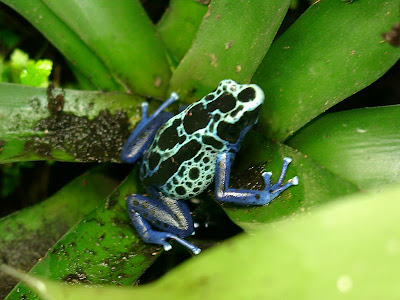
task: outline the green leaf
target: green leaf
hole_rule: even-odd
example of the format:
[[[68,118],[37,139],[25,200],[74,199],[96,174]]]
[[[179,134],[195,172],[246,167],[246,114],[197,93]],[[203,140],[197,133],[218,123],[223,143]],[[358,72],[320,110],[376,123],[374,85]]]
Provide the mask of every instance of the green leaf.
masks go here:
[[[290,0],[272,0],[268,1],[258,0],[244,2],[238,1],[221,0],[212,2],[200,26],[192,46],[172,76],[170,84],[170,91],[176,91],[185,102],[189,103],[202,97],[216,87],[221,80],[229,78],[242,83],[249,82],[254,73],[268,49],[283,18],[288,8]]]
[[[45,255],[47,251],[62,235],[85,215],[97,207],[98,204],[110,193],[117,183],[106,175],[104,173],[104,168],[97,168],[86,173],[78,177],[64,187],[51,197],[40,203],[34,206],[26,208],[4,218],[0,219],[0,257],[3,262],[28,272],[34,264]],[[0,298],[4,299],[6,295],[16,283],[10,278],[0,273]]]
[[[104,64],[88,46],[83,42],[79,36],[56,15],[40,0],[0,0],[15,10],[25,18],[45,36],[57,49],[99,89],[108,90],[114,90],[123,88],[110,78],[109,71]]]
[[[27,284],[41,296],[43,300],[52,300],[61,299],[66,300],[71,299],[75,300],[106,299],[116,299],[121,300],[125,299],[129,300],[132,299],[132,291],[134,291],[136,296],[140,299],[144,299],[138,295],[138,289],[128,288],[124,288],[113,286],[109,286],[105,288],[98,287],[92,288],[82,285],[71,285],[61,284],[53,280],[49,280],[38,277],[35,277],[24,273],[16,269],[6,265],[0,265],[0,270],[7,274],[25,282]],[[29,294],[29,298],[23,298],[26,299],[37,299],[37,297],[33,298],[33,294]],[[15,294],[14,298],[10,299],[20,299],[19,294]],[[149,295],[145,291],[142,296]]]
[[[338,200],[292,222],[282,222],[257,233],[253,236],[243,236],[231,240],[178,267],[147,289],[148,295],[162,294],[165,299],[185,299],[197,294],[202,298],[212,297],[216,299],[254,299],[258,298],[273,299],[336,299],[346,296],[351,299],[397,299],[400,295],[400,290],[396,274],[400,267],[400,241],[398,237],[400,226],[398,219],[400,188],[398,186],[380,194],[355,195]]]
[[[41,160],[45,159],[71,161],[119,161],[120,151],[130,132],[130,123],[135,123],[141,118],[137,109],[144,98],[138,96],[119,93],[101,93],[97,92],[54,89],[51,87],[47,89],[9,84],[0,84],[0,162],[7,162],[29,160]]]
[[[299,179],[299,184],[288,189],[266,206],[242,206],[221,204],[231,220],[248,232],[253,232],[258,228],[268,227],[269,223],[288,219],[292,220],[299,215],[312,212],[320,206],[332,201],[341,196],[359,191],[356,185],[334,174],[317,164],[311,159],[296,150],[282,144],[273,142],[252,131],[247,138],[234,164],[234,175],[229,186],[236,188],[248,188],[261,190],[265,186],[261,174],[266,171],[272,171],[273,175],[271,180],[272,184],[278,179],[284,157],[289,157],[293,159],[285,176],[287,180],[297,175]]]
[[[26,281],[48,299],[108,299],[112,297],[120,299],[150,299],[162,295],[163,299],[255,299],[259,298],[272,299],[336,299],[340,298],[359,299],[397,299],[400,295],[397,275],[400,267],[400,241],[398,237],[400,226],[397,213],[400,209],[400,187],[397,186],[379,194],[359,194],[344,198],[321,208],[292,222],[280,222],[251,236],[243,235],[205,252],[176,268],[156,282],[141,287],[116,289],[115,287],[89,288],[62,284],[25,276],[3,266],[1,269]]]
[[[170,74],[170,70],[162,44],[156,35],[155,28],[138,0],[122,1],[115,2],[107,0],[89,1],[83,2],[79,0],[57,1],[43,0],[53,13],[65,23],[105,65],[116,82],[125,87],[126,90],[153,97],[164,98]]]
[[[139,237],[137,237],[128,215],[125,202],[126,196],[137,192],[137,183],[138,168],[136,168],[116,190],[110,195],[108,199],[65,234],[49,251],[47,255],[34,266],[30,273],[36,275],[69,283],[96,284],[132,285],[139,277],[153,262],[157,257],[163,247],[144,243]],[[24,296],[28,300],[33,298],[31,292],[23,284],[18,284],[6,299],[19,299]]]
[[[328,114],[321,116],[310,123],[287,141],[288,145],[295,147],[332,172],[358,185],[364,189],[372,189],[380,191],[386,188],[385,184],[400,182],[400,166],[398,162],[400,155],[400,134],[398,126],[400,111],[400,105],[392,106],[360,109]]]
[[[391,30],[394,25],[400,21],[398,0],[366,0],[349,3],[342,1],[330,1],[322,0],[313,5],[281,36],[273,43],[268,53],[255,74],[252,81],[260,86],[264,90],[266,97],[260,120],[264,133],[269,137],[282,141],[301,127],[330,107],[369,85],[385,73],[400,58],[400,48],[396,48],[383,40],[382,34]]]
[[[159,34],[168,51],[174,69],[175,69],[190,47],[197,31],[204,16],[207,11],[208,6],[200,3],[199,1],[193,1],[171,0],[169,7],[157,25],[157,31]]]
[[[21,72],[20,76],[20,80],[22,84],[39,87],[47,87],[49,83],[48,79],[52,70],[53,64],[51,60],[44,59],[46,60],[30,61],[28,62],[25,69]]]

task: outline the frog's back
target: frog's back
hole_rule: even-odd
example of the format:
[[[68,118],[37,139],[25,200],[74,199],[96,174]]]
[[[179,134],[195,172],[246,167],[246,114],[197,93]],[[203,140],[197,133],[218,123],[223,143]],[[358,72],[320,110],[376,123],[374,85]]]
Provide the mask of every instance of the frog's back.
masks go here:
[[[206,126],[193,132],[186,127],[184,122],[186,110],[169,120],[157,133],[151,145],[144,155],[141,170],[141,175],[143,183],[147,186],[154,187],[165,195],[177,199],[186,199],[194,197],[206,189],[209,184],[214,180],[215,174],[215,161],[219,152],[227,150],[227,145],[221,140],[216,139],[210,131],[210,126]]]
[[[231,125],[237,123],[241,118],[251,122],[250,118],[258,117],[258,112],[252,113],[251,103],[243,97],[254,97],[255,90],[245,85],[239,85],[230,80],[224,80],[217,89],[200,100],[190,105],[180,113],[166,122],[158,131],[149,149],[145,152],[141,168],[141,177],[145,186],[152,187],[166,195],[175,199],[186,199],[194,197],[206,189],[209,184],[215,179],[216,160],[219,153],[238,150],[240,139],[246,134]]]

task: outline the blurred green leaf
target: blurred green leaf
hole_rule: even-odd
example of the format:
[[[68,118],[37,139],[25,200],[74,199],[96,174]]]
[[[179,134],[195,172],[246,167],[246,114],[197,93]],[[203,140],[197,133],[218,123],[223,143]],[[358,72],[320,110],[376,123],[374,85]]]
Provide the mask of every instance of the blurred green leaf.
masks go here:
[[[34,61],[35,60],[30,59],[28,54],[17,48],[11,53],[8,64],[4,63],[6,69],[0,71],[2,73],[3,81],[15,83],[21,83],[27,85],[39,87],[47,87],[49,83],[48,80],[54,63],[50,60],[46,59]]]
[[[137,192],[137,181],[138,168],[135,168],[122,184],[96,209],[70,230],[50,249],[47,255],[34,266],[30,273],[36,275],[69,283],[96,284],[132,285],[139,277],[153,262],[157,257],[163,247],[144,243],[136,234],[129,218],[125,203],[126,195]],[[6,299],[19,299],[23,297],[27,299],[34,299],[28,288],[19,283]]]
[[[323,166],[334,173],[358,185],[364,189],[370,189],[381,191],[386,188],[386,184],[400,182],[400,136],[399,125],[400,105],[392,106],[359,109],[328,114],[319,117],[311,122],[287,141],[288,145],[298,149]]]
[[[272,0],[268,1],[256,0],[244,2],[239,1],[220,0],[211,3],[207,12],[200,26],[193,44],[172,76],[170,83],[170,91],[176,91],[185,102],[189,103],[202,97],[216,87],[221,80],[229,78],[242,83],[249,82],[254,73],[268,49],[283,18],[288,8],[290,0]]]
[[[123,88],[110,77],[109,71],[104,64],[88,46],[84,42],[77,34],[56,15],[40,0],[0,0],[15,10],[25,18],[45,36],[68,60],[98,88],[109,91],[112,90],[122,89]]]
[[[279,143],[275,143],[252,131],[247,138],[234,164],[234,172],[230,182],[230,187],[262,190],[265,186],[261,174],[266,171],[272,171],[273,175],[271,180],[272,184],[278,179],[284,157],[289,157],[293,159],[285,177],[285,181],[297,175],[299,179],[299,184],[288,189],[266,206],[244,206],[221,204],[232,221],[241,227],[247,232],[253,232],[257,229],[269,226],[269,223],[288,219],[292,220],[304,213],[308,214],[318,207],[334,200],[338,197],[359,191],[356,185],[328,171],[303,154],[294,149]]]
[[[10,63],[14,68],[19,69],[25,68],[27,64],[29,59],[29,55],[21,50],[17,48],[11,53],[10,58]]]
[[[8,29],[1,28],[0,31],[0,43],[2,46],[3,47],[8,50],[14,48],[17,44],[20,38],[17,34],[12,31]],[[4,24],[1,20],[3,18],[4,18],[3,13],[0,12],[0,28],[4,26]]]
[[[204,15],[207,12],[208,6],[197,1],[175,0],[171,0],[169,6],[169,7],[157,25],[157,31],[159,34],[168,51],[173,68],[175,69],[190,47],[196,34]]]
[[[8,72],[10,76],[11,77],[7,78],[7,82],[18,83],[20,83],[20,77],[21,73],[26,67],[28,63],[29,59],[29,55],[21,50],[17,48],[18,49],[14,49],[10,56],[10,59],[8,64],[8,68],[9,68]]]
[[[86,173],[72,181],[51,197],[40,203],[34,206],[26,208],[4,218],[0,219],[0,258],[6,263],[25,271],[29,271],[34,264],[45,255],[47,251],[62,235],[85,215],[97,207],[115,187],[117,183],[105,174],[105,168],[97,168]],[[16,282],[3,274],[0,274],[0,298],[4,299],[7,293],[12,289]]]
[[[0,187],[1,185],[0,196],[2,198],[6,197],[15,191],[20,184],[22,179],[22,175],[25,170],[33,168],[35,164],[34,162],[26,161],[24,162],[16,163],[2,164],[0,167],[1,176],[0,177]]]
[[[140,118],[138,107],[145,99],[138,96],[121,93],[104,93],[85,91],[64,90],[51,88],[47,89],[9,84],[0,84],[0,161],[5,162],[48,159],[70,161],[119,161],[120,151],[130,132],[130,124],[136,123]]]
[[[20,79],[22,84],[39,87],[47,87],[49,83],[48,79],[52,70],[53,64],[51,60],[44,59],[46,60],[30,61],[28,62],[25,69],[21,72]]]
[[[264,90],[266,98],[260,120],[264,133],[269,137],[282,141],[308,122],[330,107],[369,85],[385,73],[400,58],[400,48],[396,48],[383,40],[382,34],[389,31],[395,24],[400,22],[399,7],[399,0],[373,0],[355,1],[351,3],[338,0],[336,1],[319,1],[308,9],[287,31],[274,42],[254,76],[252,81],[260,86]]]
[[[120,299],[150,299],[162,295],[163,299],[259,299],[336,299],[340,298],[359,299],[396,299],[400,297],[400,289],[397,276],[400,265],[400,240],[398,236],[400,229],[397,212],[400,208],[400,187],[397,186],[379,194],[355,195],[344,198],[291,222],[282,222],[258,232],[251,236],[247,235],[232,239],[218,247],[209,250],[179,266],[157,281],[141,287],[116,289],[115,287],[87,288],[80,286],[70,286],[36,278],[28,277],[3,266],[2,270],[23,279],[48,299],[108,299],[112,297]]]

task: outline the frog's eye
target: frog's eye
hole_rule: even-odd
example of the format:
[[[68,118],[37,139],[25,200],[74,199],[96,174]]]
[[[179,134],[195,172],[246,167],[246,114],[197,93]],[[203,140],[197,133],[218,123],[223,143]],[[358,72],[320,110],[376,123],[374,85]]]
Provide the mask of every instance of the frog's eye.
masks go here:
[[[238,140],[242,131],[247,127],[255,124],[258,118],[260,111],[261,107],[260,106],[255,109],[251,111],[245,111],[241,117],[237,122],[233,123],[224,122],[224,121],[220,122],[217,128],[217,135],[222,139],[227,141],[231,143],[236,143]]]
[[[256,93],[255,89],[251,87],[248,87],[244,89],[238,94],[238,97],[239,101],[244,102],[249,102],[254,100],[256,95]]]

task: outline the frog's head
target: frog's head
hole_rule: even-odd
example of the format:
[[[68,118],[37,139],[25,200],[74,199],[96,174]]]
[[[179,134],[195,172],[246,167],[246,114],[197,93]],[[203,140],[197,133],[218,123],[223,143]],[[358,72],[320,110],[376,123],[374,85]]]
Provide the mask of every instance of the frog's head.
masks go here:
[[[227,79],[220,82],[216,90],[204,97],[207,102],[207,106],[206,111],[211,112],[216,126],[216,134],[222,139],[231,143],[238,143],[250,129],[257,123],[261,106],[264,101],[264,94],[261,88],[254,84],[239,84],[232,80]]]

